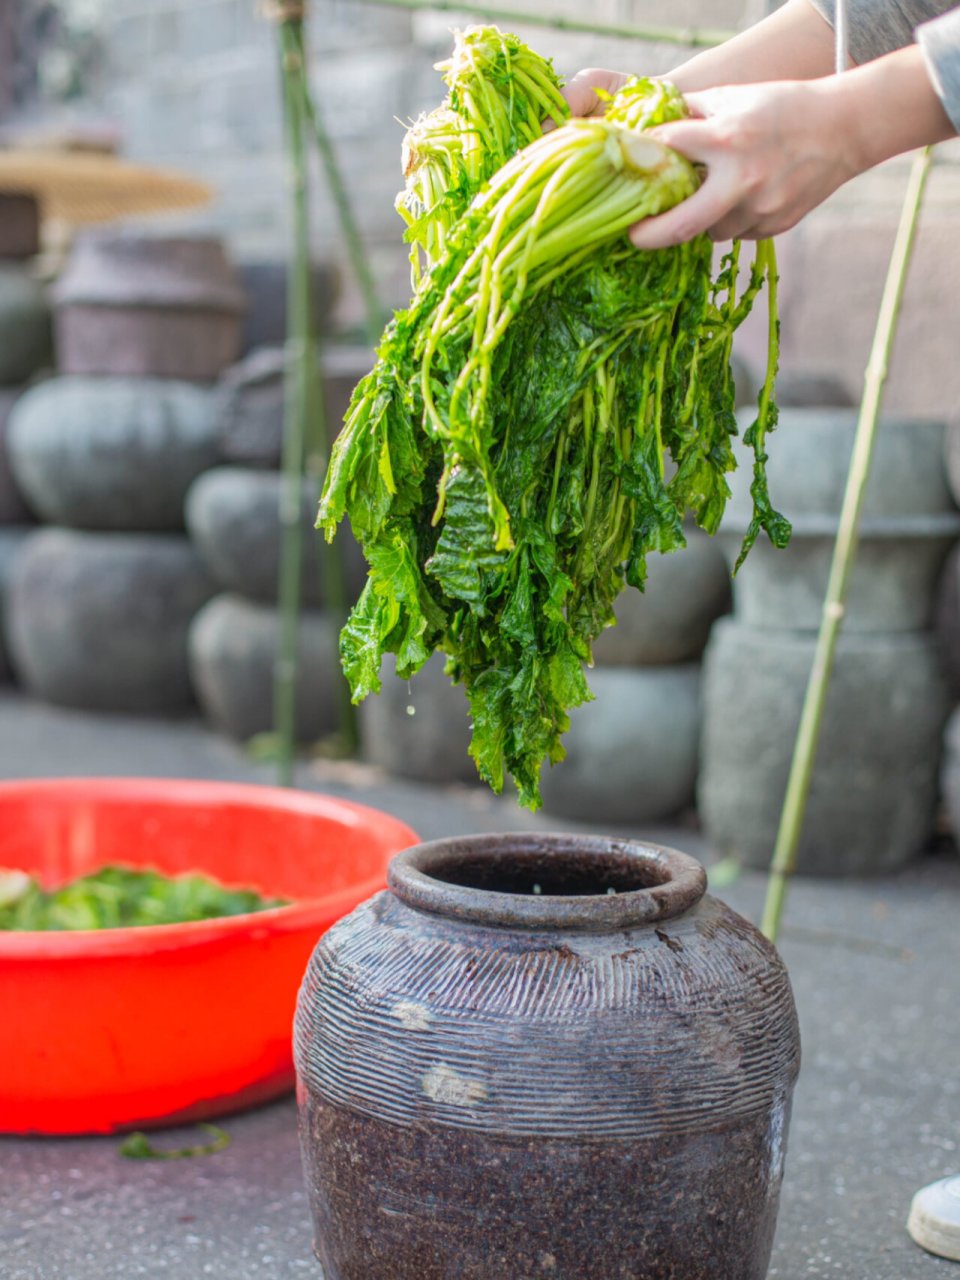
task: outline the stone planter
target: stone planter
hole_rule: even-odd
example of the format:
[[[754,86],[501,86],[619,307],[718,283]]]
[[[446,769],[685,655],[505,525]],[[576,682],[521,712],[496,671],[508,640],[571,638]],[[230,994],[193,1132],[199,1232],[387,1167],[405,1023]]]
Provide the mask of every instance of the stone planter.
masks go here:
[[[219,385],[217,419],[221,454],[224,460],[248,466],[279,468],[282,462],[284,409],[284,353],[278,348],[263,348],[253,352],[244,360],[226,371]],[[326,426],[329,438],[333,439],[341,427],[354,387],[372,368],[374,356],[368,347],[360,346],[330,346],[323,348],[321,354]]]
[[[37,531],[16,558],[9,589],[6,629],[10,654],[16,673],[31,693],[50,702],[84,709],[159,714],[183,710],[193,702],[187,664],[187,630],[192,617],[211,595],[212,586],[187,538],[172,534],[100,534],[50,528]]]
[[[189,634],[190,671],[197,697],[206,716],[227,735],[242,741],[274,728],[273,685],[280,630],[278,610],[226,594],[216,596],[197,614]],[[314,742],[337,729],[339,666],[337,655],[337,627],[329,615],[309,610],[301,615],[299,626],[299,659],[296,702],[296,734],[299,742]]]
[[[700,665],[688,664],[640,669],[593,669],[588,678],[596,700],[570,712],[571,726],[564,739],[568,757],[558,765],[544,768],[541,782],[544,808],[547,813],[578,820],[628,823],[658,819],[672,815],[693,804],[700,728]]]
[[[10,416],[13,408],[20,394],[19,390],[0,390],[0,526],[33,522],[34,517],[17,483],[10,464],[8,438]]]
[[[16,559],[28,539],[34,531],[29,527],[8,525],[0,527],[0,684],[14,680],[14,673],[6,649],[4,637],[4,623],[10,584]]]
[[[954,697],[960,699],[960,547],[955,547],[948,557],[939,585],[936,610],[936,627],[944,673]]]
[[[0,262],[0,386],[17,386],[25,382],[49,362],[51,353],[50,311],[44,287],[23,266]]]
[[[706,894],[700,864],[675,851],[594,837],[518,835],[470,837],[417,846],[393,859],[389,886],[332,928],[315,949],[300,992],[294,1034],[303,1157],[318,1256],[326,1280],[506,1280],[555,1276],[564,1280],[700,1280],[763,1280],[770,1256],[799,1049],[797,1021],[787,973],[773,949],[749,923]]]
[[[34,256],[40,252],[40,221],[38,200],[31,195],[2,192],[0,196],[0,260],[24,260]]]
[[[270,604],[277,603],[282,536],[279,514],[283,483],[281,473],[238,467],[217,467],[199,478],[189,491],[185,510],[188,530],[213,579],[224,589]],[[304,603],[311,608],[327,604],[326,568],[332,555],[342,557],[348,603],[354,603],[366,581],[366,565],[359,547],[346,528],[338,533],[336,543],[329,547],[315,528],[317,505],[316,484],[303,482],[303,553],[301,583]]]
[[[283,346],[287,331],[287,264],[282,261],[246,261],[238,264],[238,271],[247,306],[243,329],[242,350],[247,353],[266,346]],[[335,266],[320,262],[311,267],[311,294],[314,320],[321,331],[325,329],[338,294],[339,274]]]
[[[363,700],[358,709],[361,742],[365,759],[394,775],[431,783],[477,782],[476,766],[468,754],[471,728],[467,698],[462,686],[454,685],[444,671],[446,658],[436,653],[409,681],[396,678],[392,656],[384,663],[382,692]]]
[[[804,874],[833,875],[889,872],[919,851],[934,827],[941,734],[949,702],[931,634],[869,634],[853,631],[840,637],[800,849],[799,871]],[[801,707],[814,654],[815,637],[753,628],[728,619],[716,625],[706,655],[704,673],[704,718],[697,808],[710,843],[721,852],[759,868],[768,866],[773,849]]]
[[[960,707],[953,712],[948,722],[944,738],[944,755],[941,776],[941,787],[955,841],[960,845]]]
[[[694,660],[703,653],[713,621],[729,609],[731,591],[729,571],[722,552],[714,540],[698,530],[687,530],[688,546],[676,552],[648,557],[648,581],[643,592],[627,587],[616,602],[617,625],[604,631],[593,646],[594,661],[601,666],[626,666],[676,664]]]
[[[55,289],[55,323],[59,369],[64,373],[122,375],[213,381],[239,354],[245,300],[236,275],[228,261],[221,241],[215,237],[163,238],[127,232],[101,231],[78,239],[69,262]]]
[[[193,479],[218,461],[210,391],[192,384],[158,379],[60,377],[41,384],[22,395],[11,416],[8,439],[11,464],[19,486],[34,510],[48,522],[93,530],[163,531],[183,529],[183,500]]]
[[[930,625],[937,579],[950,546],[960,535],[960,515],[954,510],[942,467],[943,426],[930,421],[889,421],[882,424],[864,506],[857,557],[851,578],[845,630],[886,632],[921,630]],[[782,413],[780,425],[770,442],[768,468],[772,501],[794,524],[791,546],[779,552],[761,535],[735,580],[736,614],[749,626],[815,631],[819,626],[856,422],[856,412],[839,410],[790,410]],[[750,516],[750,467],[744,464],[730,479],[732,494],[720,539],[731,565],[735,563]]]

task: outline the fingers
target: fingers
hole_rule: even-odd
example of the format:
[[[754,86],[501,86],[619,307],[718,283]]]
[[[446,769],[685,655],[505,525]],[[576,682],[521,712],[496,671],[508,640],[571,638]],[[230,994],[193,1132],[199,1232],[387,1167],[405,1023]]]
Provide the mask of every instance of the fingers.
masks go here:
[[[569,105],[573,116],[578,117],[603,114],[606,108],[606,103],[597,93],[598,89],[612,95],[630,78],[626,74],[598,68],[588,68],[578,72],[561,91]]]
[[[710,231],[735,208],[738,202],[738,192],[734,183],[725,179],[722,173],[710,174],[698,191],[666,213],[645,220],[631,227],[629,233],[632,243],[639,249],[659,249],[685,242],[704,232]]]

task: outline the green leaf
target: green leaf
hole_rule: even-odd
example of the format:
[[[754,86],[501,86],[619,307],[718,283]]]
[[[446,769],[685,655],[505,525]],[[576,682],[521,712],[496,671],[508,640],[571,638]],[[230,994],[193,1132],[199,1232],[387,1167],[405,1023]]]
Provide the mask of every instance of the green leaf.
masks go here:
[[[145,1133],[137,1131],[129,1135],[121,1144],[119,1148],[120,1155],[126,1158],[140,1160],[174,1160],[211,1155],[226,1148],[230,1143],[230,1135],[216,1125],[204,1123],[197,1126],[211,1138],[207,1143],[178,1148],[167,1148],[155,1146]]]

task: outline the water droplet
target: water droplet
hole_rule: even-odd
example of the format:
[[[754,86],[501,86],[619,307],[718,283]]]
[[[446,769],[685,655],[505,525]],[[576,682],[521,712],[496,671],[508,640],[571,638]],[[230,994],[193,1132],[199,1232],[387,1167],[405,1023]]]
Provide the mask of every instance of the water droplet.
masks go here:
[[[406,714],[409,716],[414,716],[416,713],[415,705],[409,704],[406,708]]]
[[[534,895],[541,895],[542,891],[541,884],[535,883],[532,887],[532,891]]]
[[[608,887],[607,892],[606,890],[608,896],[612,895],[616,895],[617,891],[614,887]]]

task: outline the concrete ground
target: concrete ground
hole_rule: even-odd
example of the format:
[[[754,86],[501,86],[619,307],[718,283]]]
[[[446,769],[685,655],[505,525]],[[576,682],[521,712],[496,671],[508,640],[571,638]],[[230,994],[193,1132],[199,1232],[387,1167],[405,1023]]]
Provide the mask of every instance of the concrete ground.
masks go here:
[[[960,860],[951,845],[924,856],[898,876],[868,881],[795,883],[781,946],[792,975],[804,1036],[804,1063],[798,1087],[771,1280],[837,1276],[845,1280],[960,1280],[960,1266],[924,1254],[908,1239],[903,1226],[914,1189],[960,1168]],[[0,1280],[204,1280],[274,1280],[321,1275],[311,1253],[311,1233],[300,1172],[293,1101],[286,1100],[225,1120],[232,1145],[212,1157],[174,1162],[132,1162],[119,1157],[117,1139],[0,1140]],[[197,723],[146,721],[56,711],[9,693],[0,696],[0,779],[73,774],[183,776],[271,781],[271,772]],[[307,763],[300,769],[300,784],[382,807],[405,819],[426,838],[461,832],[571,827],[547,818],[531,816],[479,789],[436,789],[390,780],[358,766]],[[710,864],[712,856],[693,824],[626,832],[686,849]],[[763,876],[744,874],[718,893],[755,921],[763,899]],[[198,1140],[188,1129],[162,1138],[178,1145]]]

